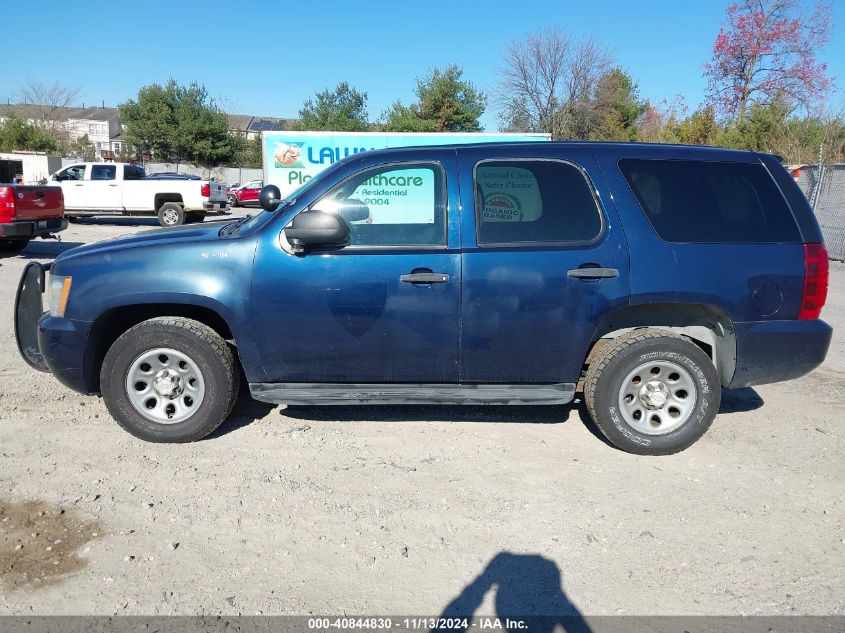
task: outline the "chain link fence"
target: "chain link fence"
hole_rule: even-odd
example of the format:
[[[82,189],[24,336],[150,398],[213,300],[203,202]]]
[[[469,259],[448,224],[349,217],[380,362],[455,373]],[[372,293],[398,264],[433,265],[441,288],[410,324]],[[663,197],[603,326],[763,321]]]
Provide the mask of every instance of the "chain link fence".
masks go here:
[[[813,208],[822,231],[830,259],[845,261],[845,164],[832,164],[830,165],[809,165],[800,168],[797,181]]]

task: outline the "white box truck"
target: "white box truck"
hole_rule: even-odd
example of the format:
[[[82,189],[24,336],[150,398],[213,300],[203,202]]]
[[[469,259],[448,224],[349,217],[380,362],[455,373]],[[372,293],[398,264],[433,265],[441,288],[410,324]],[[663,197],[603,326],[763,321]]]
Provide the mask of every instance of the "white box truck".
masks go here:
[[[410,133],[369,132],[288,132],[264,131],[262,140],[264,183],[279,186],[282,198],[334,163],[348,156],[369,150],[402,147],[493,142],[519,142],[550,141],[550,134],[494,133]]]

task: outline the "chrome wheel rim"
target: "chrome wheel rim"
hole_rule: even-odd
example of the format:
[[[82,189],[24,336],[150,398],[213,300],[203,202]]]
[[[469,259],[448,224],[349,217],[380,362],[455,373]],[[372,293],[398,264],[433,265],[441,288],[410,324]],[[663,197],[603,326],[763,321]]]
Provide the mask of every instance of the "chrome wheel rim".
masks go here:
[[[188,355],[170,348],[156,348],[140,354],[131,365],[126,376],[125,387],[128,398],[133,407],[148,420],[161,424],[173,424],[181,422],[192,416],[198,410],[204,399],[205,387],[203,376],[198,366]]]
[[[175,225],[178,220],[178,213],[173,209],[166,209],[163,214],[163,219],[166,224],[171,225]]]
[[[237,198],[234,196],[230,196],[229,195],[228,200],[230,206],[233,207],[237,206]]]
[[[640,364],[627,375],[620,386],[618,399],[619,409],[626,423],[641,433],[648,435],[661,435],[674,431],[686,423],[694,411],[697,399],[697,387],[690,373],[684,368],[673,362],[665,360],[656,360]]]

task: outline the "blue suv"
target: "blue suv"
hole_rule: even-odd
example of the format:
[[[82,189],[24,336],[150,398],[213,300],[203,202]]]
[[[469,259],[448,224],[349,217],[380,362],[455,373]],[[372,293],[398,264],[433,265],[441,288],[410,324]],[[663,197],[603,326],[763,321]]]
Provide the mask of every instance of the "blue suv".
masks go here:
[[[719,410],[721,389],[794,379],[819,366],[826,354],[833,331],[819,317],[827,290],[828,261],[819,228],[804,196],[776,156],[703,147],[609,143],[509,143],[391,149],[361,153],[334,164],[283,200],[273,185],[261,190],[262,213],[233,222],[155,230],[78,247],[58,256],[47,275],[35,262],[23,274],[16,305],[16,333],[23,358],[77,392],[101,395],[114,418],[129,432],[148,441],[182,442],[200,439],[218,427],[233,409],[242,375],[256,400],[296,405],[401,404],[565,404],[580,390],[594,422],[616,447],[639,454],[666,454],[683,450],[703,435]],[[49,294],[49,311],[42,315],[41,292]]]

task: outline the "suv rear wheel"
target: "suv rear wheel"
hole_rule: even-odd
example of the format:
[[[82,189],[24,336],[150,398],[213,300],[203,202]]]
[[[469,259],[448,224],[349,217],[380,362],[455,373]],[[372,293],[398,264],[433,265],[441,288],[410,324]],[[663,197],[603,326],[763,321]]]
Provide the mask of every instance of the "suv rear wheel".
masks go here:
[[[590,415],[604,435],[618,448],[635,454],[664,455],[679,452],[697,441],[709,427],[719,409],[721,389],[716,369],[707,354],[690,341],[669,332],[653,329],[640,329],[615,338],[595,356],[587,372],[584,388],[585,401]]]
[[[164,317],[147,320],[131,328],[117,339],[106,354],[101,371],[101,391],[109,412],[124,429],[139,438],[153,442],[186,442],[198,440],[213,432],[226,418],[232,410],[238,393],[239,377],[233,354],[226,342],[211,328],[194,320],[176,317]]]

